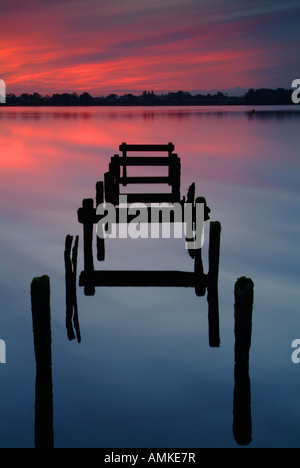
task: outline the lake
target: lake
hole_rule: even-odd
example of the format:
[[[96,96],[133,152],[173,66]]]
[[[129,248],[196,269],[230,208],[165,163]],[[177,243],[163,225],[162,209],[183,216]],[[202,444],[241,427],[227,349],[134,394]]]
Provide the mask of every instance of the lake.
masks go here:
[[[32,327],[30,284],[35,276],[49,275],[51,283],[53,405],[54,447],[157,448],[240,447],[233,433],[234,379],[234,284],[242,275],[253,279],[254,287],[253,326],[249,365],[252,437],[247,447],[300,447],[300,366],[292,362],[292,342],[300,337],[299,241],[300,229],[299,209],[300,193],[300,108],[296,106],[279,107],[258,107],[254,113],[249,107],[67,108],[0,108],[0,204],[1,230],[0,339],[6,342],[6,364],[0,364],[1,395],[0,404],[0,447],[34,447],[35,395],[35,362]],[[173,142],[182,165],[181,194],[185,196],[189,187],[194,181],[197,196],[204,196],[211,210],[211,220],[222,224],[218,291],[219,305],[220,347],[209,347],[207,297],[197,297],[192,288],[96,288],[95,296],[85,296],[82,287],[76,287],[82,342],[69,341],[65,325],[66,311],[64,248],[66,235],[79,236],[78,274],[83,270],[83,244],[82,225],[77,222],[77,211],[84,198],[95,198],[95,183],[102,180],[112,156],[118,153],[121,142],[153,144]],[[172,270],[193,271],[193,263],[181,239],[108,239],[105,264],[95,261],[95,268],[111,270]],[[203,256],[204,270],[208,269],[208,223],[206,223]]]

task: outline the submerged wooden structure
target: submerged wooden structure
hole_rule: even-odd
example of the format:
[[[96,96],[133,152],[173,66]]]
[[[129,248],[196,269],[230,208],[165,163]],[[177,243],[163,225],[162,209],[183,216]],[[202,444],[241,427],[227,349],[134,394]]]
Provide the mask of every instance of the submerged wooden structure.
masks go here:
[[[121,195],[126,196],[128,204],[137,203],[150,204],[159,203],[180,204],[183,208],[187,202],[192,205],[193,226],[198,223],[196,205],[201,202],[204,206],[204,221],[208,221],[210,210],[204,197],[195,197],[195,183],[191,184],[186,197],[181,197],[181,160],[175,152],[173,142],[165,145],[134,145],[122,143],[119,148],[121,154],[115,154],[111,159],[108,172],[104,176],[104,181],[96,182],[96,194],[95,198],[84,199],[78,211],[78,220],[83,226],[84,268],[80,276],[79,285],[84,288],[85,295],[95,295],[95,287],[187,287],[194,288],[197,296],[204,296],[208,291],[209,315],[209,338],[211,346],[220,346],[219,328],[218,283],[219,260],[221,225],[218,221],[210,223],[209,247],[209,272],[204,274],[201,249],[190,249],[189,253],[195,265],[192,272],[175,271],[108,271],[95,269],[93,246],[96,236],[97,260],[102,263],[105,259],[105,240],[94,235],[95,227],[101,219],[101,215],[97,214],[97,207],[105,202],[114,205],[116,212],[116,223],[121,223],[124,218],[124,210],[126,210],[126,218],[129,222],[136,217],[128,214],[128,209],[121,206]],[[169,193],[121,193],[121,189],[131,184],[138,185],[146,185],[165,184],[171,188]],[[133,177],[128,175],[129,167],[167,167],[167,175],[161,176],[143,176]],[[174,215],[169,208],[170,222],[175,222]],[[143,209],[150,213],[151,206],[145,206]],[[163,223],[163,217],[158,214],[159,223]]]

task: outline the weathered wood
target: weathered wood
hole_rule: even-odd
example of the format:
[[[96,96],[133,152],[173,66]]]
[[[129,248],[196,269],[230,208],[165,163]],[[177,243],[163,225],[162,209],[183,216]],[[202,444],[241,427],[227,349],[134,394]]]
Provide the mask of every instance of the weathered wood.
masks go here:
[[[242,277],[237,280],[235,287],[235,310],[234,314],[235,318],[235,366],[234,375],[235,379],[233,413],[234,415],[233,424],[233,431],[236,442],[240,445],[248,445],[252,439],[251,395],[251,384],[249,374],[249,354],[251,346],[252,332],[252,321],[254,294],[254,283],[250,278]]]
[[[73,290],[73,307],[74,311],[73,316],[73,322],[76,333],[76,335],[78,343],[82,342],[81,341],[81,335],[79,321],[78,306],[77,299],[77,295],[76,291],[77,287],[77,266],[78,252],[79,240],[79,236],[76,236],[74,246],[72,250],[72,256],[73,278],[72,284]]]
[[[76,333],[77,340],[80,344],[81,340],[81,336],[79,322],[77,298],[76,288],[77,284],[77,264],[78,252],[79,236],[76,237],[73,249],[72,250],[73,238],[71,235],[66,236],[64,257],[65,263],[65,272],[66,294],[66,325],[68,337],[70,341],[75,339],[75,331]]]
[[[92,279],[94,286],[105,287],[195,287],[195,274],[190,272],[170,271],[118,271],[95,271],[92,273],[81,272],[79,286],[85,286]]]
[[[126,185],[129,184],[168,184],[169,182],[169,177],[157,176],[159,177],[152,177],[148,176],[150,177],[127,177],[126,180]],[[120,178],[120,183],[125,186],[125,182],[124,178]]]
[[[151,151],[156,152],[163,152],[167,151],[170,155],[174,151],[174,147],[173,143],[170,143],[166,145],[152,144],[130,144],[122,143],[119,148],[121,152],[129,152],[133,151],[134,152],[136,151],[147,152]]]
[[[114,187],[112,174],[109,172],[108,172],[104,174],[104,179],[105,195],[105,199],[107,203],[114,203],[115,196],[114,195]]]
[[[177,155],[172,155],[170,159],[173,161],[173,166],[172,177],[170,177],[171,181],[170,182],[172,187],[172,191],[173,203],[178,202],[180,202],[181,196],[180,192],[181,182],[181,164],[180,160]]]
[[[123,145],[120,145],[120,151],[122,151],[122,160],[126,163],[122,165],[123,167],[123,186],[126,186],[127,184],[127,164],[126,166],[127,152],[126,147],[127,147],[126,143],[123,143]]]
[[[208,282],[207,290],[208,310],[209,337],[209,347],[220,347],[220,335],[219,314],[219,305],[218,292],[218,288],[217,284],[214,284],[209,281]]]
[[[120,166],[135,167],[133,166],[141,167],[146,166],[150,167],[157,166],[170,166],[174,163],[172,159],[173,158],[165,157],[146,157],[140,156],[142,157],[132,157],[120,158],[119,163]]]
[[[84,217],[85,221],[83,225],[83,234],[84,240],[83,238],[84,250],[84,267],[85,271],[90,271],[90,272],[94,271],[93,250],[93,231],[94,227],[93,224],[93,219],[95,215],[94,203],[94,199],[84,199],[82,205],[84,213]],[[88,284],[85,291],[86,295],[95,295],[95,288],[92,284]]]
[[[119,189],[120,174],[119,155],[115,155],[111,160],[110,164],[109,165],[109,171],[111,178],[110,182],[111,186],[111,198],[112,202],[114,205],[118,205],[119,203],[120,187]]]
[[[119,203],[120,189],[120,184],[126,186],[129,184],[160,184],[165,183],[172,186],[172,196],[167,196],[164,194],[133,194],[128,195],[130,198],[129,203],[133,203],[137,202],[146,203],[167,202],[171,203],[180,202],[180,192],[181,164],[180,159],[177,154],[173,154],[174,146],[172,143],[165,145],[128,145],[124,143],[119,147],[122,152],[122,157],[115,155],[111,160],[109,167],[109,173],[105,173],[105,198],[108,203],[113,203],[116,207]],[[140,167],[151,166],[162,167],[166,166],[170,169],[168,177],[127,177],[127,167],[132,166]],[[168,151],[168,157],[127,157],[127,151]],[[124,170],[121,178],[120,171],[121,166]]]
[[[96,184],[96,206],[100,206],[99,205],[104,203],[104,185],[103,181],[98,181]]]
[[[237,280],[235,287],[235,333],[236,341],[235,346],[239,356],[244,355],[242,357],[248,358],[251,345],[252,329],[252,319],[254,296],[254,284],[251,278],[242,277]]]
[[[217,284],[218,282],[219,272],[220,250],[221,225],[221,223],[217,221],[213,222],[210,222],[209,245],[209,282]]]
[[[195,218],[196,214],[195,203],[195,183],[192,183],[188,190],[187,197],[186,201],[184,198],[184,203],[185,205],[185,201],[189,206],[192,206],[192,210],[193,222],[191,226],[188,226],[191,228],[190,232],[187,232],[186,238],[186,242],[190,244],[193,242],[194,246],[193,248],[188,248],[188,252],[190,256],[194,261],[195,257],[195,241],[191,240],[192,232],[195,232]]]
[[[194,263],[195,285],[195,291],[197,296],[200,297],[204,296],[206,292],[206,287],[207,279],[205,274],[204,273],[203,263],[202,258],[202,251],[201,249],[196,249],[198,250],[195,250],[194,259]]]
[[[65,245],[64,257],[65,267],[65,273],[66,295],[66,325],[68,337],[70,341],[75,339],[75,334],[73,328],[72,322],[73,314],[73,274],[71,256],[71,252],[73,240],[73,237],[69,235],[66,236]]]
[[[39,278],[34,278],[31,284],[31,301],[34,343],[36,363],[35,407],[35,448],[54,448],[53,416],[53,395],[52,372],[52,365],[51,346],[52,342],[51,333],[50,287],[50,280],[48,276],[43,276]]]
[[[194,206],[195,200],[195,183],[192,183],[188,190],[187,197],[187,203],[193,204]]]
[[[204,206],[204,221],[208,221],[210,218],[209,214],[210,214],[211,211],[207,204],[205,197],[197,197],[195,203],[198,204],[203,204]]]
[[[96,242],[97,244],[97,260],[101,262],[105,260],[105,240],[97,236]],[[96,185],[96,206],[102,205],[104,202],[104,186],[103,182],[99,181]]]
[[[36,363],[38,367],[49,367],[52,365],[51,354],[51,322],[50,299],[50,280],[48,276],[43,276],[39,278],[34,278],[31,284],[31,298],[34,344]]]

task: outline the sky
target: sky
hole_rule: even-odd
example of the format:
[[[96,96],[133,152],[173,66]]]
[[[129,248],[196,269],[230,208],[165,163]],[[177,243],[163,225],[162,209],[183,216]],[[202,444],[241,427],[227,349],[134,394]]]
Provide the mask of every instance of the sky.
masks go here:
[[[207,90],[228,90],[232,88],[290,88],[293,80],[300,77],[299,49],[300,43],[300,0],[80,0],[0,0],[0,78],[6,81],[7,93],[17,94],[38,92],[43,95],[66,92],[88,92],[95,97],[109,94],[140,93],[144,90],[153,90],[158,93],[182,90],[193,92]]]

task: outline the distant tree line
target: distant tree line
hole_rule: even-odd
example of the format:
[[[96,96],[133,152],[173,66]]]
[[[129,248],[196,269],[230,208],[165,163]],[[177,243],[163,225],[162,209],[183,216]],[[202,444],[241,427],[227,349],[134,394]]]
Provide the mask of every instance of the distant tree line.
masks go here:
[[[105,97],[92,97],[89,93],[85,92],[81,94],[73,93],[67,93],[42,96],[38,93],[29,94],[25,93],[18,96],[14,94],[8,94],[6,98],[6,105],[9,106],[150,106],[207,105],[275,105],[292,104],[291,98],[293,90],[280,88],[276,89],[267,89],[263,88],[258,90],[251,89],[243,96],[229,96],[225,93],[219,92],[215,94],[197,94],[193,95],[185,91],[171,92],[164,94],[157,95],[152,91],[144,91],[141,95],[125,94],[123,95],[111,94]]]

